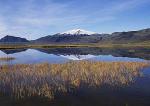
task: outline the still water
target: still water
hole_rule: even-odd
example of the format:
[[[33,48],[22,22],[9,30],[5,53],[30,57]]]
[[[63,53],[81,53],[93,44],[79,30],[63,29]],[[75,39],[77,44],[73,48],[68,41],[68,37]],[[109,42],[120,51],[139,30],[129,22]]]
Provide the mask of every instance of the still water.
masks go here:
[[[14,57],[15,59],[15,60],[4,62],[1,61],[1,64],[21,64],[26,63],[30,64],[47,62],[50,63],[64,63],[72,60],[76,61],[77,60],[83,60],[102,61],[140,61],[149,60],[150,58],[150,50],[148,49],[109,49],[91,48],[55,48],[51,49],[25,49],[7,50],[1,50],[0,53],[0,57]]]
[[[109,84],[105,82],[107,81],[106,80],[104,76],[101,80],[101,86],[97,87],[89,87],[85,85],[84,85],[77,90],[75,91],[70,90],[70,92],[66,94],[56,94],[54,100],[50,100],[45,98],[39,97],[33,97],[25,99],[17,100],[10,95],[11,91],[7,89],[10,84],[8,82],[7,84],[1,81],[0,82],[0,106],[56,106],[150,106],[150,68],[148,67],[140,71],[134,75],[130,73],[126,72],[122,73],[116,73],[116,75],[124,77],[128,80],[128,84],[122,84],[118,83],[121,79],[112,78],[107,78],[111,80],[109,80]],[[50,49],[27,49],[5,50],[0,50],[0,57],[15,57],[15,59],[10,61],[1,61],[0,63],[1,65],[6,64],[18,64],[29,63],[27,64],[42,63],[44,62],[49,63],[65,63],[69,61],[80,61],[84,60],[97,61],[104,61],[108,62],[113,61],[125,61],[136,62],[149,61],[150,59],[150,49],[143,48],[129,49],[123,49],[89,48],[52,48]],[[29,85],[25,85],[22,81],[22,77],[18,80],[14,81],[14,85],[19,85],[18,88],[22,86],[30,86],[30,80],[31,78],[27,80]],[[46,80],[44,79],[49,77],[47,76],[43,79],[39,79],[40,83]],[[49,82],[51,78],[49,78],[50,79],[45,81]],[[132,81],[129,79],[132,78]]]

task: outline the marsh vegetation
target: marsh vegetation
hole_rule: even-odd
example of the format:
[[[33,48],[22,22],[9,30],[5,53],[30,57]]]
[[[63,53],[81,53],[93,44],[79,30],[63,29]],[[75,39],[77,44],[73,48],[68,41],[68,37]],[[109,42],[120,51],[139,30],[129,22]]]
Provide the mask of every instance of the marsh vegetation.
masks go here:
[[[6,65],[1,65],[0,68],[0,91],[4,93],[4,94],[8,94],[12,97],[16,99],[23,99],[31,97],[38,96],[46,98],[50,100],[54,99],[56,95],[65,95],[71,92],[75,92],[81,88],[83,87],[90,88],[99,88],[104,85],[123,87],[123,86],[127,86],[131,83],[133,83],[135,78],[142,75],[140,72],[143,68],[148,67],[150,64],[146,62],[103,62],[83,61],[70,61],[70,62],[62,64],[50,64],[46,63],[38,64],[28,64]]]
[[[8,61],[16,59],[13,57],[0,57],[0,61]]]

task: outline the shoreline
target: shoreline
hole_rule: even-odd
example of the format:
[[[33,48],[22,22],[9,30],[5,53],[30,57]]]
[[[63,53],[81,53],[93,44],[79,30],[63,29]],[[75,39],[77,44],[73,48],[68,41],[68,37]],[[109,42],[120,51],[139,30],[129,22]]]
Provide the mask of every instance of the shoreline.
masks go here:
[[[105,44],[93,43],[91,44],[0,44],[0,49],[14,49],[29,48],[71,48],[78,47],[76,48],[81,47],[90,47],[105,48],[123,48],[121,47],[126,48],[136,48],[140,47],[145,48],[150,48],[150,44],[148,43],[136,43],[120,44]]]

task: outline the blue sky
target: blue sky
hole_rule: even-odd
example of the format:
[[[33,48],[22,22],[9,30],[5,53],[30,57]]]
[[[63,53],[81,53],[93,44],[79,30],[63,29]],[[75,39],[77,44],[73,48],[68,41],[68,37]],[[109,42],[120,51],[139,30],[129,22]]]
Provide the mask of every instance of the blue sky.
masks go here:
[[[150,0],[0,0],[0,38],[6,35],[11,35],[23,37],[29,39],[35,39],[44,36],[54,34],[59,32],[63,32],[67,30],[79,28],[100,33],[110,33],[118,31],[123,31],[136,30],[146,28],[150,28]]]

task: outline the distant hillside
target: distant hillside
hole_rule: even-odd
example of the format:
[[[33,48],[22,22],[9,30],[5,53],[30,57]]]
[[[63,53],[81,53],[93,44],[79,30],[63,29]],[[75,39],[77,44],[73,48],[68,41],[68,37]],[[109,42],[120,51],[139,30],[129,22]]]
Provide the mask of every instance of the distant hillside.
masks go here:
[[[95,35],[91,36],[87,35],[79,35],[77,36],[73,35],[75,36],[66,35],[60,36],[62,35],[52,35],[54,36],[48,35],[50,36],[43,37],[39,39],[38,39],[34,42],[47,43],[95,43],[99,42],[102,38],[102,35]]]
[[[27,39],[18,37],[10,36],[8,35],[0,39],[0,42],[3,43],[18,43],[25,42],[29,42]]]
[[[93,32],[80,29],[76,29],[67,31],[62,33],[54,34],[56,35],[51,35],[39,38],[39,39],[34,40],[30,41],[32,43],[42,44],[45,43],[61,43],[65,44],[70,43],[129,43],[148,42],[149,44],[150,40],[150,27],[149,29],[145,29],[137,31],[121,32],[115,32],[111,34],[100,34]],[[27,39],[18,37],[10,36],[9,37],[8,35],[1,39],[0,38],[0,42],[5,43],[9,42],[12,43],[25,42],[29,42]]]
[[[124,43],[139,42],[150,41],[150,29],[146,29],[137,31],[121,32],[117,32],[110,34],[100,34],[88,31],[77,29],[78,30],[73,30],[67,31],[63,33],[59,33],[54,35],[50,35],[45,37],[40,38],[34,41],[34,42],[41,43]]]
[[[114,42],[119,43],[117,42],[122,43],[133,42],[137,42],[150,41],[150,29],[144,29],[142,30],[136,31],[122,32],[118,32],[112,33],[110,37],[106,39],[108,41],[106,42],[111,42],[116,43]]]

